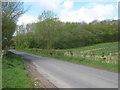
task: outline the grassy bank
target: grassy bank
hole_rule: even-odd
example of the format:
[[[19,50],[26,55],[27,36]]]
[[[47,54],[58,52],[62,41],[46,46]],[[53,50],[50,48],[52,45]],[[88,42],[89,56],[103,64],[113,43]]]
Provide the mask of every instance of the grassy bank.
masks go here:
[[[39,51],[36,52],[36,51],[29,49],[16,49],[23,52],[25,52],[33,54],[47,57],[54,58],[61,60],[62,60],[75,63],[80,64],[81,64],[93,67],[103,69],[117,72],[118,70],[118,64],[107,63],[103,63],[100,61],[95,61],[90,58],[91,59],[84,58],[86,59],[83,58],[71,56],[56,55],[52,55],[48,54],[47,55],[42,53]]]
[[[27,72],[25,71],[25,67],[23,62],[20,57],[20,56],[17,55],[13,53],[9,52],[8,52],[6,57],[3,59],[2,64],[2,87],[5,88],[32,88],[33,86],[31,80],[28,76]]]

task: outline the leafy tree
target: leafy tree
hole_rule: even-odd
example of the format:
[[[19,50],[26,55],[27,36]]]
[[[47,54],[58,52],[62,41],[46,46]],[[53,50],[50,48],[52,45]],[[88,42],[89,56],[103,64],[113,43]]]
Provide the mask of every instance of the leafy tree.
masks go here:
[[[2,49],[6,49],[4,48],[8,47],[8,43],[11,39],[16,27],[16,23],[19,17],[27,11],[25,9],[24,11],[23,4],[22,2],[2,2],[2,38],[3,36],[2,41]]]

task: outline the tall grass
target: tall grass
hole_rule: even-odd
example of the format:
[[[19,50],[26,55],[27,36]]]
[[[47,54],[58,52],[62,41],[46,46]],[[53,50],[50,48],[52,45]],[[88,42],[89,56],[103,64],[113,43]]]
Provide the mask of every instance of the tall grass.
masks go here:
[[[19,56],[13,53],[9,52],[8,51],[7,55],[3,60],[2,65],[3,63],[2,68],[2,87],[5,88],[32,88],[33,86],[31,81],[29,77],[28,78],[28,73],[26,72],[25,67],[23,62]]]

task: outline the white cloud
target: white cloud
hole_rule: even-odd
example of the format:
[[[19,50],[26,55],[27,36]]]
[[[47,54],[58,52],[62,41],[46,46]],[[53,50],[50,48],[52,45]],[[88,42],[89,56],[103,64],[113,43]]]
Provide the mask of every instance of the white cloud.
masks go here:
[[[117,20],[118,20],[118,17],[115,17],[112,19]]]
[[[39,0],[38,3],[39,8],[42,10],[53,10],[53,12],[58,13],[59,16],[61,21],[68,22],[66,21],[75,22],[79,22],[84,21],[88,23],[92,21],[98,19],[96,20],[112,19],[112,18],[115,19],[118,17],[116,15],[118,14],[116,13],[118,6],[117,8],[117,3],[116,5],[114,4],[95,3],[88,3],[87,5],[83,6],[77,10],[74,10],[75,7],[78,7],[76,6],[74,6],[74,2],[76,1],[73,0]],[[37,18],[33,16],[27,15],[26,14],[21,17],[20,18],[18,22],[18,24],[20,24],[25,23],[25,24],[37,21]]]
[[[17,25],[26,24],[30,23],[35,22],[38,20],[36,17],[29,15],[25,14],[19,18],[17,24]]]
[[[63,0],[39,0],[38,3],[40,8],[46,10],[53,10],[54,11],[60,8],[60,2],[58,2]]]
[[[62,10],[61,8],[60,14],[61,16],[65,16],[68,15],[69,11],[70,13],[73,7],[73,3],[74,5],[73,1],[67,0],[66,2],[65,0],[62,6]]]
[[[72,0],[70,1],[79,2],[116,2],[120,1],[120,0]],[[20,1],[29,2],[38,2],[42,0],[22,0]],[[58,2],[62,2],[66,0],[64,0],[55,0]],[[17,0],[3,0],[6,1],[11,1],[12,2]],[[47,0],[50,1],[52,0]]]
[[[73,1],[68,0],[64,2],[63,5],[65,9],[71,9],[73,6]]]
[[[80,9],[73,11],[75,10],[69,9],[69,10],[65,8],[61,11],[61,15],[60,20],[66,22],[68,21],[73,22],[79,22],[84,21],[88,23],[92,21],[98,19],[96,20],[100,20],[109,19],[113,17],[114,19],[113,15],[114,16],[116,8],[115,5],[111,4],[101,4],[91,3],[86,6],[80,8]]]

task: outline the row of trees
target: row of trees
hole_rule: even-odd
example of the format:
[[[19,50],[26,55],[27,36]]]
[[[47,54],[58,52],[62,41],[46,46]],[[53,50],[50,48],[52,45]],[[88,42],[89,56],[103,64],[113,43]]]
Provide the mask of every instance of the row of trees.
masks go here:
[[[68,22],[66,23],[59,21],[59,19],[55,17],[53,13],[49,11],[45,12],[45,11],[40,15],[39,20],[39,22],[26,25],[17,26],[19,27],[16,30],[16,34],[17,36],[15,38],[16,42],[16,46],[20,48],[33,48],[50,49],[55,49],[74,48],[83,46],[90,45],[98,43],[109,42],[117,41],[118,29],[118,25],[117,20],[111,20],[97,21],[97,20],[92,22],[88,24],[84,22],[78,23]]]

